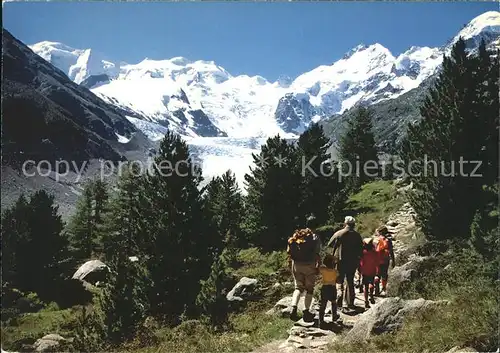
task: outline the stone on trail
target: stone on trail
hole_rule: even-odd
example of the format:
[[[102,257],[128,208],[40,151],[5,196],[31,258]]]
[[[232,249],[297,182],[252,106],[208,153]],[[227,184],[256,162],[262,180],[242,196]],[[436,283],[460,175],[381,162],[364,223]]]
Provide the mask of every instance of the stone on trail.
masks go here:
[[[248,296],[252,294],[257,285],[258,281],[257,279],[247,278],[249,277],[243,277],[232,289],[227,295],[226,299],[231,302],[244,301]]]

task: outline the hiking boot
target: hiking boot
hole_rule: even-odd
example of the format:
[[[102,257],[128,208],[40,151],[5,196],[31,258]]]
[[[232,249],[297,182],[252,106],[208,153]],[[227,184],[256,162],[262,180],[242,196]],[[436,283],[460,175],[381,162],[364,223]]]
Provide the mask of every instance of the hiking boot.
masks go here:
[[[332,313],[332,322],[334,322],[338,320],[339,318],[340,320],[340,315],[336,312],[334,313]]]
[[[303,313],[303,318],[304,322],[313,322],[314,320],[314,315],[308,310],[304,310]]]
[[[328,325],[324,320],[320,320],[318,326],[321,329],[325,329],[329,326]]]
[[[292,310],[290,315],[290,319],[293,321],[298,321],[297,307],[295,306],[291,308],[293,309]]]
[[[371,304],[375,304],[376,303],[374,298],[372,295],[370,298],[370,302]]]
[[[368,309],[370,308],[370,304],[369,301],[365,301],[365,308]]]

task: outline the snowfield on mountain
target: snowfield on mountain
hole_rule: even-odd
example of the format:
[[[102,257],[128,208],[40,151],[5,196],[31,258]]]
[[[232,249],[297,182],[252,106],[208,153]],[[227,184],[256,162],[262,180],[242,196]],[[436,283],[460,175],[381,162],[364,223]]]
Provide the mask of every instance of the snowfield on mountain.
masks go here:
[[[95,85],[91,85],[91,90],[107,101],[135,112],[144,120],[161,124],[185,136],[194,137],[213,136],[225,136],[242,138],[272,136],[278,133],[290,137],[300,134],[312,122],[344,112],[359,102],[374,103],[395,98],[419,86],[425,79],[434,74],[441,64],[443,54],[449,52],[451,46],[460,36],[465,39],[470,49],[476,49],[482,38],[490,45],[498,45],[500,32],[500,12],[490,11],[475,18],[448,43],[439,48],[420,47],[414,46],[396,56],[381,44],[359,45],[332,64],[320,66],[291,80],[284,78],[272,83],[260,76],[233,76],[223,68],[212,61],[193,61],[180,57],[164,60],[146,59],[137,64],[128,64],[111,61],[90,49],[75,49],[61,43],[41,42],[31,46],[32,50],[62,70],[75,82],[81,83],[93,76],[99,76]]]

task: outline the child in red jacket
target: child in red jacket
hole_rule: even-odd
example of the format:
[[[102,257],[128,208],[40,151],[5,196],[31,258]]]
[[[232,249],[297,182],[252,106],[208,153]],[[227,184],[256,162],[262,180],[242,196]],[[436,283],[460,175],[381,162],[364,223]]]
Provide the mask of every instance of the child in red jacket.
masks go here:
[[[366,238],[363,242],[363,252],[362,257],[360,263],[360,272],[362,276],[362,284],[364,288],[365,308],[370,308],[370,302],[375,305],[374,295],[374,279],[377,272],[377,268],[380,263],[380,255],[375,250],[372,238]],[[367,299],[370,298],[370,301]]]

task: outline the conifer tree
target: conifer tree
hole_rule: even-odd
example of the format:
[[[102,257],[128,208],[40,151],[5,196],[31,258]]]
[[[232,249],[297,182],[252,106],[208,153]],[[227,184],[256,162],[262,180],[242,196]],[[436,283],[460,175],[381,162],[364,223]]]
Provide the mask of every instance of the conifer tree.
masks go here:
[[[402,145],[402,157],[407,166],[412,162],[410,177],[414,184],[415,192],[410,195],[410,201],[419,216],[419,223],[427,235],[436,238],[460,238],[469,237],[471,224],[476,213],[485,206],[488,193],[484,187],[498,182],[498,90],[498,61],[493,60],[486,54],[484,45],[480,47],[479,56],[467,54],[464,40],[460,39],[452,49],[450,57],[444,57],[442,70],[435,84],[431,89],[421,109],[422,120],[408,129],[408,134]],[[472,175],[482,174],[481,178]],[[496,70],[496,74],[491,73]]]
[[[78,199],[75,213],[71,219],[68,227],[68,231],[72,245],[78,257],[83,259],[90,258],[94,247],[94,231],[92,211],[92,204],[93,198],[92,185],[88,182],[84,187],[81,197]]]
[[[152,253],[148,266],[154,285],[150,298],[153,307],[157,313],[171,323],[177,323],[182,313],[189,317],[195,308],[195,300],[200,288],[200,279],[207,278],[216,249],[213,239],[215,235],[211,230],[209,221],[203,207],[203,202],[199,185],[202,180],[201,169],[195,165],[189,153],[187,144],[176,134],[168,132],[162,141],[145,191],[150,203],[155,206],[150,211],[150,216],[154,221],[154,225],[151,230],[153,240]]]
[[[327,221],[329,213],[329,206],[342,190],[341,182],[339,182],[338,173],[336,166],[333,162],[331,156],[328,152],[330,145],[330,141],[324,134],[323,129],[319,124],[315,123],[308,128],[304,133],[300,135],[297,146],[297,149],[301,179],[300,210],[300,215],[304,220],[308,215],[313,214],[321,225]]]
[[[83,306],[77,317],[77,323],[75,329],[75,336],[72,345],[73,350],[79,352],[95,352],[102,351],[103,346],[105,345],[106,335],[106,328],[104,325],[104,315],[100,309],[98,302],[98,299],[94,299],[95,303],[91,308]]]
[[[346,178],[346,182],[351,190],[355,190],[378,175],[378,154],[375,142],[372,123],[372,115],[370,109],[363,107],[358,107],[353,119],[348,122],[347,132],[340,138],[339,154],[343,167],[344,174],[350,174]]]
[[[152,252],[153,240],[151,236],[151,230],[154,226],[155,221],[152,217],[152,206],[146,196],[147,188],[147,183],[146,176],[140,172],[137,166],[132,164],[119,179],[116,192],[111,199],[109,205],[109,211],[106,215],[105,220],[105,234],[103,237],[103,242],[104,252],[106,259],[112,258],[118,248],[130,256],[136,256],[143,258]]]
[[[131,261],[126,253],[121,249],[117,249],[117,253],[113,258],[110,263],[111,274],[100,294],[98,302],[99,308],[102,312],[103,316],[103,326],[105,327],[106,339],[110,344],[118,344],[133,338],[137,331],[139,326],[145,318],[149,310],[147,294],[150,287],[149,276],[145,267],[141,261]]]
[[[300,175],[297,165],[297,157],[296,148],[278,135],[267,140],[266,144],[262,146],[260,154],[253,155],[254,167],[250,169],[250,173],[245,175],[245,179],[247,186],[247,195],[245,205],[245,230],[253,244],[260,247],[265,251],[282,250],[286,241],[296,228],[303,225],[299,209],[300,195]]]
[[[63,224],[53,197],[44,191],[40,190],[31,195],[29,201],[22,195],[13,207],[5,211],[2,216],[2,249],[4,257],[3,262],[3,282],[7,282],[13,287],[25,292],[36,292],[42,300],[52,300],[57,301],[61,298],[57,288],[67,271],[68,247],[68,242],[62,233]]]
[[[109,196],[108,191],[108,185],[103,181],[98,179],[88,181],[84,186],[83,192],[77,203],[76,210],[68,226],[68,232],[74,249],[78,258],[83,259],[87,259],[101,252],[102,250],[102,237],[106,233],[104,221],[106,213],[109,212],[108,203]]]
[[[242,246],[243,244],[241,225],[243,216],[243,197],[236,181],[235,175],[229,170],[226,173],[213,179],[206,187],[206,205],[214,223],[217,233],[220,237],[223,244],[220,248],[229,246],[232,247]]]
[[[25,244],[29,243],[30,235],[30,231],[26,216],[29,211],[29,205],[24,195],[21,195],[13,206],[7,209],[2,212],[1,228],[2,250],[2,282],[14,287],[18,287],[23,276],[20,272],[23,268],[21,263]]]
[[[212,265],[209,277],[201,282],[201,289],[196,300],[197,305],[199,306],[204,314],[208,316],[210,322],[213,327],[219,327],[226,322],[228,314],[228,302],[223,292],[226,287],[228,279],[230,278],[228,271],[232,256],[229,249],[225,249],[220,256],[216,259]]]

